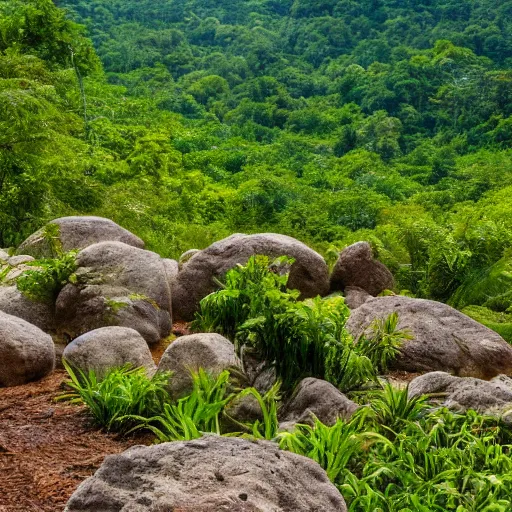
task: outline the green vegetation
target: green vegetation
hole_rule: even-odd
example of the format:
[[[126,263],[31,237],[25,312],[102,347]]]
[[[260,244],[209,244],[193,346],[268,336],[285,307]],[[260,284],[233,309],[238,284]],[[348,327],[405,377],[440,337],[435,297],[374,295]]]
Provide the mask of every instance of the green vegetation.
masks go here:
[[[50,0],[0,1],[0,246],[13,246],[46,221],[61,215],[90,213],[109,217],[141,236],[152,250],[174,258],[191,247],[203,247],[233,232],[280,232],[299,238],[330,258],[337,250],[360,238],[370,240],[378,257],[392,269],[400,288],[419,296],[446,301],[459,289],[456,303],[469,304],[462,296],[468,284],[499,261],[512,244],[509,200],[512,183],[512,74],[511,8],[509,2],[433,0],[420,3],[385,0],[358,2],[343,0],[320,2],[254,0],[250,2],[163,1],[59,0],[57,9]]]
[[[219,332],[234,341],[240,355],[245,350],[251,350],[262,360],[274,367],[286,390],[290,389],[301,377],[310,376],[327,379],[344,392],[358,388],[365,383],[376,379],[377,372],[383,372],[395,358],[403,341],[411,337],[408,333],[397,330],[398,317],[395,313],[385,320],[377,319],[370,328],[371,333],[355,341],[344,327],[350,313],[341,296],[334,296],[298,301],[299,291],[287,289],[288,271],[293,261],[282,257],[272,262],[265,256],[253,256],[245,266],[239,265],[228,272],[220,290],[205,297],[200,303],[200,309],[192,326],[195,330]]]
[[[206,432],[228,435],[243,435],[276,440],[282,449],[310,457],[321,465],[343,494],[351,511],[385,510],[391,512],[418,511],[422,512],[455,510],[459,512],[506,511],[511,507],[512,483],[512,431],[509,425],[496,418],[482,416],[472,411],[462,416],[443,409],[428,408],[425,397],[408,400],[407,389],[397,390],[387,384],[381,392],[372,391],[365,396],[370,404],[359,408],[349,421],[338,420],[333,426],[327,426],[316,420],[312,426],[298,424],[293,432],[279,432],[277,414],[279,396],[277,385],[264,398],[251,387],[236,393],[230,389],[228,371],[213,379],[203,371],[193,375],[193,390],[189,395],[173,403],[165,391],[169,375],[157,374],[151,379],[141,370],[115,369],[99,382],[93,374],[76,376],[68,366],[74,392],[66,397],[86,404],[98,424],[109,430],[124,432],[145,428],[156,434],[157,442],[194,439]],[[231,402],[248,395],[254,396],[262,407],[264,422],[243,426],[242,432],[232,433],[225,431],[222,420]]]
[[[124,367],[111,369],[104,377],[100,378],[91,370],[86,376],[82,371],[73,369],[67,362],[62,361],[71,379],[67,384],[73,391],[60,396],[59,399],[69,400],[73,403],[85,404],[96,424],[108,431],[117,431],[127,433],[134,425],[133,416],[150,417],[160,412],[163,406],[169,399],[166,387],[170,374],[163,372],[157,373],[152,378],[148,376],[145,369]]]
[[[35,260],[28,265],[38,267],[33,270],[25,270],[16,280],[16,285],[19,290],[28,297],[33,300],[45,302],[54,302],[62,288],[69,282],[75,282],[76,277],[75,272],[77,268],[76,259],[76,251],[71,251],[53,259]]]
[[[470,411],[465,415],[458,415],[444,409],[425,413],[424,407],[408,403],[403,398],[408,391],[393,391],[390,387],[379,402],[372,403],[373,415],[365,408],[359,409],[348,423],[339,420],[332,428],[317,422],[314,427],[299,426],[295,432],[279,434],[280,447],[313,458],[323,467],[344,496],[350,512],[364,512],[378,510],[393,512],[416,511],[425,512],[454,510],[458,512],[505,511],[511,507],[512,480],[510,476],[512,439],[510,427],[495,418],[486,417]],[[401,420],[396,431],[389,428],[387,421],[391,403],[402,403],[402,408],[393,410]]]

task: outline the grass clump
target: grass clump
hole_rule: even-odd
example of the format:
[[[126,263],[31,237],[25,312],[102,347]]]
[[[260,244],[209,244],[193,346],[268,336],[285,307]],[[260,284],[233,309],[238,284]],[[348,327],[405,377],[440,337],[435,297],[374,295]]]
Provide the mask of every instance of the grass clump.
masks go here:
[[[313,458],[320,464],[345,497],[350,512],[384,511],[389,512],[429,512],[433,511],[482,512],[507,511],[512,509],[512,467],[511,448],[512,432],[509,426],[494,418],[480,415],[472,410],[462,416],[443,408],[427,414],[424,399],[407,400],[407,390],[398,390],[388,387],[367,407],[360,408],[348,422],[340,420],[330,428],[317,421],[313,427],[298,426],[294,432],[279,434],[280,448]]]
[[[151,417],[158,413],[169,399],[166,387],[170,376],[169,372],[156,373],[153,377],[149,377],[144,368],[131,368],[127,366],[112,369],[100,380],[92,370],[87,374],[79,370],[75,371],[65,360],[64,365],[71,379],[67,384],[72,391],[58,398],[86,405],[95,423],[106,430],[125,433],[134,427],[134,417]]]

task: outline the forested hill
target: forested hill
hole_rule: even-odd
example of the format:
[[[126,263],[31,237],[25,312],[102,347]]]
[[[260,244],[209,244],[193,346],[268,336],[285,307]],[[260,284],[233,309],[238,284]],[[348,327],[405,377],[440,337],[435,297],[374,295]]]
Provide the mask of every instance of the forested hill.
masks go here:
[[[143,237],[152,249],[174,258],[188,248],[202,247],[233,232],[273,231],[289,234],[312,245],[331,261],[339,248],[359,239],[370,240],[377,255],[394,271],[400,287],[420,296],[448,300],[460,308],[470,305],[501,323],[512,305],[509,276],[512,244],[512,1],[440,0],[286,1],[268,0],[238,1],[58,0],[56,9],[50,0],[1,0],[0,5],[0,118],[0,158],[2,163],[0,245],[14,244],[45,221],[62,214],[92,213],[109,217]]]

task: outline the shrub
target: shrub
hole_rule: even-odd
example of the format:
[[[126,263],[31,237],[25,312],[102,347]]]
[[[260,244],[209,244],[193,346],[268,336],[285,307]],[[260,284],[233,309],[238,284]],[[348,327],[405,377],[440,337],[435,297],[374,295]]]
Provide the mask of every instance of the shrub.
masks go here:
[[[219,332],[233,339],[239,353],[248,348],[255,352],[259,358],[274,366],[285,390],[290,390],[300,378],[307,376],[327,379],[344,391],[356,389],[365,383],[376,379],[377,371],[384,371],[397,354],[402,341],[408,338],[408,334],[397,330],[398,317],[394,315],[384,321],[376,320],[372,327],[373,335],[355,342],[344,327],[350,312],[341,296],[319,297],[302,301],[298,301],[299,291],[286,289],[288,274],[282,272],[287,270],[293,261],[285,257],[280,258],[271,263],[267,256],[256,256],[251,258],[245,266],[240,265],[227,273],[222,289],[204,298],[200,304],[200,310],[193,325],[195,329]]]
[[[57,297],[62,288],[69,282],[74,282],[75,278],[74,274],[77,268],[76,259],[76,250],[63,254],[59,257],[54,259],[44,259],[31,262],[31,265],[41,267],[36,269],[26,271],[18,277],[16,283],[19,290],[30,299],[45,302],[53,302]]]

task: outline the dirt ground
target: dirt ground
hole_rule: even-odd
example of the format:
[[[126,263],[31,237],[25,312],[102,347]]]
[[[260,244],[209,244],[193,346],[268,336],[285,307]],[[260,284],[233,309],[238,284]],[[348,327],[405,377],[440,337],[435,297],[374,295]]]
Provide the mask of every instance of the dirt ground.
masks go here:
[[[65,402],[56,402],[55,398],[65,392],[64,382],[68,380],[66,372],[60,369],[38,382],[10,388],[0,388],[0,512],[54,512],[63,511],[67,500],[81,482],[97,470],[106,455],[117,453],[137,444],[151,444],[152,439],[146,435],[126,438],[106,434],[91,425],[83,406],[70,405]],[[153,357],[157,362],[169,342],[161,344],[153,349]],[[173,332],[178,335],[188,334],[187,325],[174,325]]]

